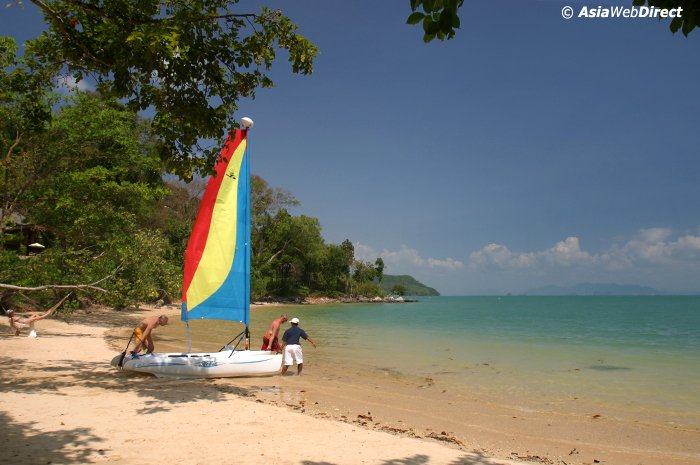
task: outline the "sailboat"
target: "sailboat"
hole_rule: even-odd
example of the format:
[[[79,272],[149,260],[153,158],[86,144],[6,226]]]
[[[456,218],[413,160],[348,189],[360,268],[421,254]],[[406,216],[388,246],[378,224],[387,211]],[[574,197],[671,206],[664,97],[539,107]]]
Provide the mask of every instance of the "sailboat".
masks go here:
[[[283,355],[268,351],[248,350],[249,340],[248,324],[250,311],[251,209],[250,156],[248,146],[248,132],[254,121],[248,118],[242,118],[243,129],[234,130],[228,136],[215,167],[215,173],[208,181],[185,252],[181,320],[189,325],[188,321],[198,319],[211,319],[241,322],[244,326],[244,330],[217,352],[197,353],[158,353],[136,356],[126,354],[126,350],[112,360],[111,364],[124,370],[148,373],[161,377],[194,378],[241,377],[250,376],[269,376],[279,373]],[[241,349],[237,348],[243,340],[245,346]]]

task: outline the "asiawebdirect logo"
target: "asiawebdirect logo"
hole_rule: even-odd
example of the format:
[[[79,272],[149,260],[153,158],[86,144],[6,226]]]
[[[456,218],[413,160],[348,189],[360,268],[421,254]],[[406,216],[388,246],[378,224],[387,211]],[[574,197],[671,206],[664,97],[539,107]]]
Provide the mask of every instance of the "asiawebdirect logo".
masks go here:
[[[683,7],[669,8],[660,8],[652,6],[626,7],[628,6],[582,6],[578,13],[570,6],[564,6],[561,11],[562,17],[567,20],[571,19],[575,16],[578,18],[595,19],[618,18],[631,18],[652,19],[656,18],[660,19],[667,18],[682,18]]]

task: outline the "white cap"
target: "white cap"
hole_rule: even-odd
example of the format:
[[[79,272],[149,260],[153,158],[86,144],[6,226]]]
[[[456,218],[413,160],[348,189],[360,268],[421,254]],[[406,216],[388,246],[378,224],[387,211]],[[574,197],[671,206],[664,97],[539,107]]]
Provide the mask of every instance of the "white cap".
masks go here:
[[[299,319],[295,317],[290,320],[290,323],[294,324],[298,324],[299,323]]]

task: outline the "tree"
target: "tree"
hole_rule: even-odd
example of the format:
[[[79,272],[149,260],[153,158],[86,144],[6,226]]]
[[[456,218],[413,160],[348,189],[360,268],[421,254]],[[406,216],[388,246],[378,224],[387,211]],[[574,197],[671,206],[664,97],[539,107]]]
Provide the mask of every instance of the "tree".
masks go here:
[[[207,173],[218,153],[218,147],[200,147],[200,142],[205,139],[222,140],[226,130],[236,125],[234,115],[239,98],[253,98],[258,88],[274,85],[268,74],[279,50],[286,51],[293,73],[311,74],[317,48],[297,31],[297,26],[280,11],[263,7],[258,13],[239,11],[235,0],[29,0],[43,12],[49,29],[27,44],[26,53],[57,72],[64,69],[78,81],[90,76],[97,82],[97,88],[104,96],[121,100],[134,112],[153,108],[152,130],[158,139],[158,152],[169,170],[189,180],[195,172]]]
[[[142,142],[141,134],[147,133],[148,127],[133,113],[118,103],[91,94],[79,93],[67,105],[58,111],[42,140],[42,146],[34,148],[35,165],[48,165],[49,173],[38,179],[27,193],[27,203],[22,213],[34,223],[52,232],[64,247],[69,246],[79,248],[97,244],[135,229],[140,225],[150,223],[154,206],[167,192],[163,187],[161,163],[150,145]]]
[[[68,285],[100,282],[103,293],[94,288],[83,288],[82,294],[96,300],[118,306],[157,298],[161,293],[176,295],[180,282],[181,257],[174,259],[169,253],[172,248],[166,236],[153,226],[154,211],[167,192],[162,179],[162,166],[148,136],[148,125],[134,113],[117,102],[92,94],[78,93],[56,111],[49,125],[23,146],[23,157],[15,157],[17,174],[29,173],[35,177],[24,191],[17,193],[17,209],[33,227],[43,231],[47,249],[43,253],[21,258],[13,251],[0,252],[0,282],[29,287],[51,284]],[[8,293],[17,292],[11,289],[0,296],[7,302]]]
[[[29,57],[18,57],[16,42],[10,37],[0,37],[0,250],[4,249],[5,237],[4,231],[8,221],[17,213],[20,198],[41,174],[38,166],[30,167],[26,160],[29,155],[28,149],[36,138],[42,134],[51,116],[51,107],[55,99],[50,91],[52,74],[40,66]]]
[[[436,38],[440,40],[448,40],[454,38],[456,30],[460,27],[459,9],[463,6],[464,0],[410,0],[410,5],[412,12],[407,19],[407,24],[415,25],[421,23],[424,32],[423,39],[426,44]],[[668,26],[673,33],[679,30],[686,36],[696,27],[700,24],[700,0],[632,0],[633,6],[641,6],[646,5],[664,9],[682,8],[682,17],[673,18]]]
[[[187,183],[172,180],[165,182],[164,186],[167,192],[158,203],[149,224],[154,228],[159,229],[168,240],[171,246],[168,250],[168,254],[171,259],[180,262],[183,257],[194,220],[198,211],[201,197],[206,185],[202,179],[197,179]]]
[[[356,260],[354,264],[353,278],[355,282],[360,283],[366,282],[370,282],[375,280],[377,276],[377,271],[371,262],[365,262],[360,260]]]
[[[392,287],[391,292],[391,293],[396,295],[403,296],[406,294],[406,288],[402,285],[397,284]]]
[[[375,273],[377,282],[381,282],[383,277],[383,273],[385,266],[383,259],[379,256],[375,261]]]

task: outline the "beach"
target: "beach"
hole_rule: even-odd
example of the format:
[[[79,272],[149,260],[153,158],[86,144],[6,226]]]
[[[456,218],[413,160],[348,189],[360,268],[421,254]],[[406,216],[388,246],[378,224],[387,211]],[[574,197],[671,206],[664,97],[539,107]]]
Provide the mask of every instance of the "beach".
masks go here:
[[[511,464],[515,462],[489,458],[480,453],[445,446],[439,441],[405,437],[303,413],[296,409],[271,405],[260,398],[260,393],[280,379],[192,381],[163,380],[116,371],[108,364],[117,342],[109,333],[157,310],[123,313],[93,308],[90,313],[78,312],[67,319],[70,323],[54,320],[43,321],[39,327],[39,338],[13,337],[6,326],[1,327],[0,415],[2,419],[0,430],[0,464],[163,463],[184,464],[234,463],[255,464],[265,463],[318,465],[366,463],[403,464]]]
[[[469,382],[447,369],[427,373],[414,357],[416,371],[388,364],[380,353],[373,360],[358,351],[355,358],[340,353],[352,353],[342,342],[355,341],[351,333],[342,333],[336,343],[320,316],[342,311],[343,315],[366,311],[381,319],[380,306],[348,306],[338,310],[315,306],[296,307],[267,305],[252,310],[253,335],[258,335],[270,317],[286,311],[302,315],[302,326],[321,342],[318,351],[306,346],[304,376],[212,380],[164,380],[116,371],[107,365],[111,357],[122,349],[130,329],[138,319],[150,314],[168,313],[173,323],[155,333],[157,351],[184,349],[184,325],[178,321],[179,309],[172,307],[125,312],[102,309],[81,310],[68,317],[40,322],[38,339],[16,338],[4,333],[0,341],[2,360],[0,410],[4,418],[2,463],[83,463],[98,462],[131,463],[153,460],[176,463],[271,463],[484,464],[517,463],[582,464],[700,464],[700,432],[693,411],[682,414],[671,408],[660,409],[586,397],[585,391],[568,398],[560,396],[561,388],[549,389],[543,378],[539,395],[530,394],[503,380],[504,363],[497,358],[468,368]],[[193,350],[217,350],[222,337],[235,326],[218,322],[216,327],[193,323]],[[347,329],[372,337],[362,328]],[[259,337],[251,341],[255,349]]]

